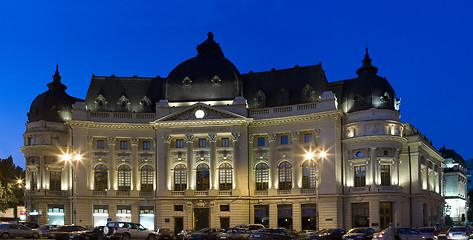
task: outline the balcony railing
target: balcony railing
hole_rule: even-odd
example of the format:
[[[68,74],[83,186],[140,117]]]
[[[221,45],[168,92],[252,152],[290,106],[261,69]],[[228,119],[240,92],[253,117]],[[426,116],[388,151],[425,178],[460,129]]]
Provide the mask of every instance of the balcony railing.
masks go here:
[[[278,189],[277,192],[279,195],[287,195],[291,194],[291,190],[290,189],[288,190],[284,190]]]
[[[152,191],[140,191],[140,197],[152,197],[154,196],[154,192]]]
[[[182,191],[172,191],[171,194],[171,196],[184,196],[185,194],[184,193],[186,192]]]
[[[314,195],[316,194],[316,190],[315,188],[312,188],[308,189],[301,189],[301,194],[304,195]]]
[[[254,195],[259,196],[269,195],[268,194],[268,190],[255,190],[254,193]]]
[[[107,196],[107,191],[96,191],[95,189],[92,193],[93,196]]]
[[[218,193],[218,195],[223,196],[230,196],[232,195],[232,191],[230,190],[220,190]]]
[[[208,191],[195,191],[194,194],[196,196],[208,196]]]
[[[130,191],[117,191],[116,194],[116,196],[130,196]]]

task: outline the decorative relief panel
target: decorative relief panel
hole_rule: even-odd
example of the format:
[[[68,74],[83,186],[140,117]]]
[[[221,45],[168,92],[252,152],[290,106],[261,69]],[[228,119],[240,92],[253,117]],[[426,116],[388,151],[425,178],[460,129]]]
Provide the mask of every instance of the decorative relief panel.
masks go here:
[[[232,132],[231,136],[232,134],[232,140],[234,141],[238,141],[240,136],[240,132]],[[250,137],[253,138],[253,135]]]
[[[211,206],[209,201],[200,199],[201,200],[193,200],[193,206],[197,208],[210,208]]]

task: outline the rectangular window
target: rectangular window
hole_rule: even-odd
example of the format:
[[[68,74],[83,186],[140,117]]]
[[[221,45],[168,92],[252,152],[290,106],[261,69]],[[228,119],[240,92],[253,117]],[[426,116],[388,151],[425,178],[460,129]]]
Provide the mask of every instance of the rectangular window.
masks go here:
[[[310,132],[309,134],[305,134],[304,137],[304,143],[310,143],[312,140],[312,135]]]
[[[352,226],[355,227],[369,227],[369,203],[352,203]]]
[[[355,173],[354,186],[357,187],[361,187],[366,185],[366,166],[355,166],[354,171],[355,169]]]
[[[127,149],[127,141],[120,141],[120,149]]]
[[[199,139],[199,147],[206,147],[206,139]]]
[[[174,205],[174,211],[183,211],[183,205]]]
[[[32,179],[31,177],[30,189],[32,190],[36,190],[37,188],[38,173],[37,171],[33,171],[31,174]]]
[[[143,141],[143,150],[150,150],[150,141]]]
[[[261,147],[265,146],[265,138],[263,137],[259,137],[258,140],[258,146]]]
[[[104,140],[97,140],[97,149],[104,149],[105,148],[105,144]]]
[[[184,140],[182,139],[177,139],[176,142],[176,147],[179,148],[183,148],[184,146]]]
[[[288,136],[286,135],[282,136],[281,137],[281,145],[285,145],[288,144]]]
[[[222,147],[229,147],[229,138],[222,138]]]
[[[381,174],[381,185],[384,186],[390,186],[391,184],[390,169],[390,165],[382,165],[380,166]]]
[[[61,172],[59,171],[51,171],[50,174],[50,190],[56,191],[60,191],[61,189]]]
[[[220,211],[230,211],[230,205],[220,205]]]

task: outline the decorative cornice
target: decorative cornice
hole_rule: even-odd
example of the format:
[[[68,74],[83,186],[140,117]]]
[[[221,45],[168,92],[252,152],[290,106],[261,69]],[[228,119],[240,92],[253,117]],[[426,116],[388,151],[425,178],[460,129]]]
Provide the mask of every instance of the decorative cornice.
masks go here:
[[[96,128],[108,128],[129,129],[148,129],[153,130],[153,126],[152,125],[148,123],[144,124],[130,123],[120,123],[102,122],[82,121],[72,120],[70,120],[66,122],[66,124],[72,127]]]
[[[403,144],[407,143],[407,139],[404,138],[404,137],[388,135],[376,135],[374,136],[369,136],[355,137],[347,139],[342,140],[342,143],[353,143],[357,142],[374,141],[395,141],[399,142]]]
[[[37,153],[39,152],[47,155],[51,155],[60,154],[63,152],[68,152],[72,150],[70,147],[66,147],[54,145],[32,145],[28,146],[24,146],[20,148],[21,152],[26,155],[26,154],[33,153]]]
[[[286,117],[280,117],[264,119],[252,120],[254,121],[250,122],[250,127],[252,126],[265,125],[273,125],[287,123],[301,122],[310,121],[316,120],[324,118],[333,118],[338,119],[343,116],[343,112],[340,110],[331,110],[333,111],[328,111],[319,113],[315,113],[302,115],[298,115]]]
[[[163,127],[184,126],[188,126],[190,127],[194,126],[198,126],[219,125],[238,125],[250,123],[254,120],[250,118],[246,118],[244,119],[216,119],[194,120],[176,121],[162,122],[158,122],[150,123],[154,126]]]

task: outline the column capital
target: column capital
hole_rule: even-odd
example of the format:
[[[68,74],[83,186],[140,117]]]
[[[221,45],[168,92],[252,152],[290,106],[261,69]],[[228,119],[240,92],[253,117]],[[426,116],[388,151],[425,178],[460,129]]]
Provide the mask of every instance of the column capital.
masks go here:
[[[93,143],[93,139],[95,138],[91,137],[87,137],[87,141],[90,145],[91,144]]]
[[[234,142],[239,140],[240,134],[240,132],[232,132],[231,136],[232,134],[232,139]]]
[[[268,133],[268,137],[270,142],[272,142],[276,140],[276,134],[274,133]]]
[[[115,144],[116,142],[116,138],[112,137],[109,137],[108,140],[109,144]]]
[[[187,142],[193,142],[194,138],[194,135],[192,134],[186,134],[185,137]]]
[[[138,143],[138,138],[134,137],[132,137],[131,140],[132,145],[137,145]]]
[[[216,142],[217,140],[217,134],[215,133],[210,133],[208,134],[209,138],[209,142]]]
[[[169,144],[170,143],[172,138],[171,137],[171,136],[167,134],[168,135],[164,135],[162,138],[165,144]]]
[[[297,138],[295,139],[299,138],[300,132],[298,131],[292,131],[291,134],[292,139],[293,138]]]

